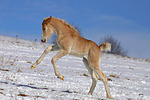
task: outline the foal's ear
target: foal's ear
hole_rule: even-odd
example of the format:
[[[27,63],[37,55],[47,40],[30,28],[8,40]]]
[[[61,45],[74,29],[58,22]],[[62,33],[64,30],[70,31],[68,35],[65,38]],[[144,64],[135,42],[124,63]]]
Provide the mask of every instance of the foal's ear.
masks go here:
[[[47,21],[50,22],[52,18],[52,16],[50,16],[50,19],[49,17]]]

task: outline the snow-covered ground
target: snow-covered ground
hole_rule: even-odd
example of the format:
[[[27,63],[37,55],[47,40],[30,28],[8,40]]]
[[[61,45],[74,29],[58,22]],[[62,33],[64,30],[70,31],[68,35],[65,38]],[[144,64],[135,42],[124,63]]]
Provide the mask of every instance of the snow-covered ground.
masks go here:
[[[51,63],[51,58],[58,52],[50,52],[38,66],[34,69],[30,69],[30,67],[38,58],[42,53],[47,46],[49,46],[48,44],[44,44],[33,42],[18,39],[7,37],[0,36],[0,100],[97,100],[106,99],[106,95],[103,83],[99,81],[94,91],[92,96],[87,95],[91,85],[92,81],[89,75],[87,70],[84,66],[81,58],[74,57],[69,55],[62,58],[57,62],[58,69],[63,76],[65,77],[64,81],[57,78],[54,73],[53,67]],[[102,54],[101,68],[108,77],[108,82],[112,96],[116,100],[150,100],[150,62],[140,59],[136,59],[107,54]]]

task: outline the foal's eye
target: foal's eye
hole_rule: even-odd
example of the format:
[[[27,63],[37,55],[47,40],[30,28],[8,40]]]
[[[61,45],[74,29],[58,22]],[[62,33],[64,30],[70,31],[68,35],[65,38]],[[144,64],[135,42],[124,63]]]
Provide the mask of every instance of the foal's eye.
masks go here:
[[[45,29],[47,28],[43,28],[43,31],[47,30]]]

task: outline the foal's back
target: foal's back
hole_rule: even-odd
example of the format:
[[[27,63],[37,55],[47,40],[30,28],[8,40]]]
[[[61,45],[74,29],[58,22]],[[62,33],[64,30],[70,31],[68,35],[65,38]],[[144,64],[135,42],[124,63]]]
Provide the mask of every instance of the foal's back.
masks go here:
[[[73,45],[72,45],[70,54],[75,56],[82,57],[88,57],[89,53],[92,52],[99,53],[100,51],[100,49],[96,43],[90,40],[88,40],[80,36],[75,36],[77,37],[72,40]]]

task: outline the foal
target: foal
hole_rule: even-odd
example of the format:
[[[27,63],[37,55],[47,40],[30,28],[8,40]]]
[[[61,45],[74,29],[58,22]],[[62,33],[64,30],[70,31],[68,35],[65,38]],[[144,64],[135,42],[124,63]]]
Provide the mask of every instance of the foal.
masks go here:
[[[107,77],[106,76],[100,68],[101,55],[101,51],[109,51],[111,50],[111,46],[110,43],[104,43],[99,46],[94,42],[90,40],[88,40],[80,36],[78,32],[75,28],[76,27],[72,26],[63,20],[50,16],[50,18],[44,18],[42,25],[42,30],[43,32],[41,40],[44,43],[46,43],[54,32],[56,35],[57,45],[47,47],[44,51],[44,52],[40,57],[31,67],[31,69],[33,69],[42,61],[46,54],[52,51],[60,50],[59,51],[52,59],[51,62],[53,65],[55,73],[56,76],[61,79],[64,80],[64,76],[61,75],[58,70],[56,65],[56,61],[64,56],[68,54],[83,58],[83,62],[88,70],[92,78],[92,85],[88,94],[91,95],[92,95],[93,92],[97,83],[98,79],[102,80],[104,84],[106,92],[107,98],[111,98],[111,97],[107,81]]]

